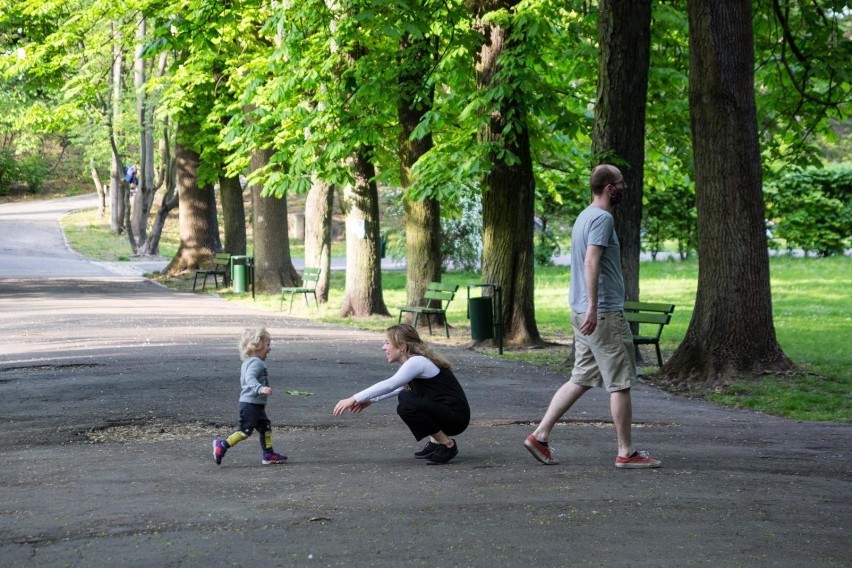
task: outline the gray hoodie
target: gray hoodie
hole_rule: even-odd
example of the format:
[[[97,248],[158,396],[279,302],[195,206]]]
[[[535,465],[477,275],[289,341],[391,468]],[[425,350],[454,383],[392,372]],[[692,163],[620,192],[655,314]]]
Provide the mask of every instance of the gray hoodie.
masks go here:
[[[241,385],[241,391],[239,402],[243,402],[257,404],[266,404],[268,400],[268,395],[260,394],[260,388],[268,386],[268,376],[266,364],[260,358],[254,357],[249,357],[242,362],[241,369],[240,383]]]

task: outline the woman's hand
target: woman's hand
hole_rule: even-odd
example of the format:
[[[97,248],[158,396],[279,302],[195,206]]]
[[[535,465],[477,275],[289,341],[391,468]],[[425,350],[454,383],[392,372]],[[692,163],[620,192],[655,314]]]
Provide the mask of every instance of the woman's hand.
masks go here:
[[[354,404],[349,411],[353,413],[358,413],[372,404],[372,403],[369,399],[363,402]]]
[[[340,400],[335,407],[333,411],[333,416],[339,416],[347,410],[351,412],[358,412],[364,407],[362,402],[359,405],[354,396],[346,399]],[[357,410],[354,409],[357,407]]]
[[[265,386],[260,388],[259,390],[260,394],[265,395],[271,395],[272,391],[271,387],[267,386]]]

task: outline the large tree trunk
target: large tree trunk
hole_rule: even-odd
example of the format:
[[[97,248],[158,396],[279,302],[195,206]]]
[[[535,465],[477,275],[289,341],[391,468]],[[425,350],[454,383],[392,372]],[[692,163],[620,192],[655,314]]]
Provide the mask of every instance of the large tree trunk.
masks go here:
[[[351,159],[355,182],[344,189],[344,209],[346,213],[346,270],[344,299],[340,311],[340,317],[354,316],[363,318],[372,315],[390,315],[384,303],[381,278],[380,252],[379,247],[380,235],[377,186],[374,180],[375,170],[367,151],[361,150]]]
[[[213,192],[213,186],[209,184],[203,187],[198,186],[197,172],[200,161],[199,154],[182,143],[179,136],[176,147],[177,181],[179,196],[179,222],[180,242],[179,249],[166,268],[167,273],[174,274],[198,268],[210,261],[216,251],[214,229],[210,222],[210,197]]]
[[[250,187],[252,199],[253,239],[253,252],[255,267],[255,286],[258,292],[280,293],[281,286],[295,286],[301,284],[301,279],[291,262],[288,229],[287,206],[286,197],[262,196],[263,187],[253,183]],[[254,171],[267,165],[272,151],[268,149],[257,149],[252,152],[250,168]]]
[[[219,177],[220,197],[222,209],[224,226],[224,250],[233,255],[246,255],[247,245],[246,233],[245,210],[243,196],[243,191],[239,177],[227,177],[221,174]]]
[[[505,342],[512,345],[529,345],[541,342],[534,315],[534,181],[529,136],[523,102],[516,97],[505,97],[502,108],[492,109],[490,125],[482,135],[484,142],[502,146],[518,158],[518,163],[509,164],[494,153],[492,157],[492,169],[484,181],[482,204],[483,212],[483,251],[482,276],[484,282],[498,284],[503,290],[503,312],[501,318]],[[478,85],[482,88],[491,88],[500,63],[499,59],[504,50],[521,48],[507,43],[512,31],[489,25],[480,24],[484,39],[476,69]],[[504,136],[507,117],[513,123],[510,133]],[[499,7],[510,9],[516,2],[500,2]]]
[[[648,85],[650,45],[651,0],[637,0],[629,2],[614,0],[602,0],[599,7],[598,38],[600,58],[594,128],[592,140],[593,166],[602,163],[613,164],[620,169],[629,187],[622,202],[614,211],[615,223],[621,247],[621,261],[624,277],[626,300],[639,300],[639,261],[641,249],[640,229],[642,217],[643,195],[645,114]]]
[[[314,267],[321,269],[319,280],[315,289],[317,300],[322,303],[326,303],[328,299],[330,279],[331,260],[333,197],[333,186],[314,177],[312,186],[306,198],[305,209],[305,266]]]
[[[721,382],[744,374],[753,375],[789,370],[794,366],[778,345],[773,323],[768,254],[764,226],[765,213],[762,195],[761,160],[758,141],[754,88],[752,13],[750,0],[690,0],[688,7],[690,38],[690,104],[698,219],[699,277],[695,309],[684,340],[662,371],[663,377],[674,382]]]
[[[400,77],[399,82],[401,94],[398,111],[401,130],[399,150],[402,188],[407,188],[411,182],[411,169],[421,156],[431,149],[433,142],[431,133],[419,139],[412,140],[411,135],[432,105],[434,88],[426,85],[424,80],[436,57],[432,44],[427,38],[412,42],[410,36],[405,36],[400,46],[403,59],[400,63],[409,71]],[[423,305],[423,297],[429,282],[440,282],[442,272],[441,255],[440,206],[436,199],[413,200],[404,197],[406,241],[406,279],[407,305]],[[413,322],[414,314],[408,313],[406,319],[409,324]],[[442,316],[436,318],[436,322],[440,327],[444,323]],[[426,325],[425,318],[420,318],[421,324]]]

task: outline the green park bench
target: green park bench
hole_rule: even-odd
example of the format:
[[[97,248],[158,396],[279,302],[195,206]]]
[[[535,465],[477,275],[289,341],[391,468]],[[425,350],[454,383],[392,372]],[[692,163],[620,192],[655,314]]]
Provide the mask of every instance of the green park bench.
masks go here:
[[[303,271],[302,282],[302,286],[290,287],[282,287],[279,311],[283,309],[283,301],[288,293],[290,296],[290,303],[289,312],[292,312],[293,297],[297,294],[303,294],[306,304],[309,308],[308,297],[309,293],[314,297],[316,306],[318,309],[318,303],[316,295],[316,287],[322,270],[317,268],[305,267]]]
[[[420,306],[407,306],[401,307],[398,322],[401,322],[404,313],[415,313],[414,326],[416,328],[420,316],[425,315],[431,336],[432,330],[430,315],[442,316],[447,338],[449,338],[449,333],[446,315],[446,311],[450,303],[454,298],[459,286],[437,282],[430,282],[427,287],[423,297],[426,305]]]
[[[226,252],[215,253],[212,263],[212,267],[208,269],[202,269],[196,270],[193,281],[193,291],[195,291],[198,278],[203,275],[201,292],[205,289],[207,278],[213,276],[215,286],[218,290],[219,284],[218,279],[220,275],[223,279],[223,284],[227,286],[229,277],[228,273],[230,266],[230,254]]]
[[[638,325],[637,331],[633,336],[633,345],[654,345],[659,366],[662,367],[662,358],[659,343],[662,330],[671,320],[675,305],[664,303],[625,301],[624,306],[625,319],[630,323]],[[652,329],[652,333],[647,333],[648,328]],[[646,333],[642,333],[644,329]]]

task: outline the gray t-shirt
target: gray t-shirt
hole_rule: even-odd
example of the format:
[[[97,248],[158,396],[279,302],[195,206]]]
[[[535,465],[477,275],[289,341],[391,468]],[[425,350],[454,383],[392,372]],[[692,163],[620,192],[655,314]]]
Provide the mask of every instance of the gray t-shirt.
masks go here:
[[[571,247],[571,275],[569,293],[570,306],[575,313],[585,313],[588,309],[589,303],[584,274],[584,263],[587,247],[592,244],[603,247],[598,285],[598,313],[610,312],[623,310],[624,294],[624,285],[620,257],[620,245],[614,227],[614,220],[611,214],[605,210],[595,206],[588,206],[577,218],[572,228]]]

